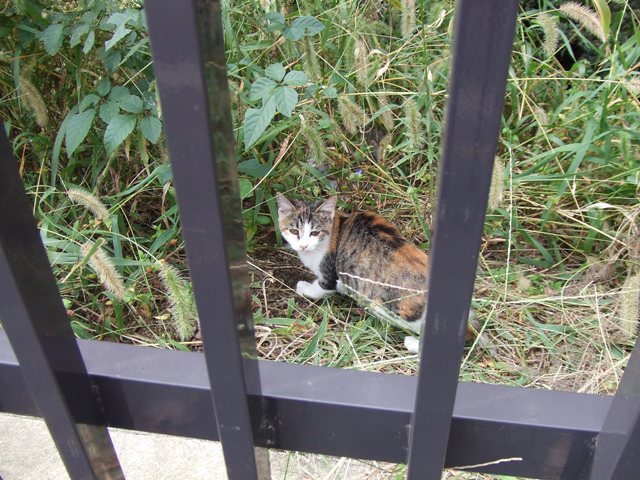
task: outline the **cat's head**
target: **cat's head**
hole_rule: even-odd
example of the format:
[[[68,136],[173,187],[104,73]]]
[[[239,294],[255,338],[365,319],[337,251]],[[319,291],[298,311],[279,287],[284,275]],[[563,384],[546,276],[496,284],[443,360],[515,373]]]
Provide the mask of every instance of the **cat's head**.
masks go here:
[[[334,196],[317,205],[310,204],[299,201],[289,201],[282,193],[277,193],[279,224],[282,235],[296,252],[309,252],[326,248],[331,235],[336,206],[337,197]]]

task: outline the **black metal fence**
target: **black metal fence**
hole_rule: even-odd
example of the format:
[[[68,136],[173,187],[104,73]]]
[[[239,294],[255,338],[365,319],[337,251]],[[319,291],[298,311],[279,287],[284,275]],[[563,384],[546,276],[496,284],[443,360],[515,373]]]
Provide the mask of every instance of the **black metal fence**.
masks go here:
[[[640,349],[635,347],[616,397],[458,382],[458,375],[515,27],[517,0],[459,0],[456,12],[455,40],[428,298],[418,378],[269,362],[256,359],[234,159],[234,150],[219,1],[146,0],[146,8],[183,231],[202,330],[204,354],[154,350],[127,345],[75,340],[69,324],[4,129],[0,131],[0,314],[5,331],[0,331],[0,411],[43,417],[72,478],[124,478],[107,432],[108,426],[221,441],[229,479],[268,478],[268,447],[407,464],[409,479],[439,479],[444,467],[462,467],[473,471],[548,479],[631,479],[639,476]]]

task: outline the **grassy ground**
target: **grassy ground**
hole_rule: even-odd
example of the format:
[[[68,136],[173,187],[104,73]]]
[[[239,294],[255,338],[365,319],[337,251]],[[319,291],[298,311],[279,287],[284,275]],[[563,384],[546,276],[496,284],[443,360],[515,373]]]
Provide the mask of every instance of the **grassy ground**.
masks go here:
[[[448,81],[453,2],[361,1],[259,2],[223,1],[225,36],[258,346],[262,358],[415,375],[418,360],[402,348],[402,334],[370,317],[345,297],[312,302],[294,294],[297,280],[309,277],[294,254],[282,245],[275,227],[275,191],[310,200],[338,192],[342,208],[375,210],[398,225],[407,236],[428,250]],[[638,225],[640,172],[640,25],[633,1],[586,2],[587,11],[548,0],[521,3],[489,209],[487,214],[474,297],[475,331],[465,347],[461,379],[586,392],[613,392],[617,385],[637,333],[640,278]],[[28,0],[6,2],[0,20],[0,107],[73,327],[77,336],[180,349],[200,349],[188,283],[184,249],[166,150],[144,19],[137,1],[53,2],[44,5]]]

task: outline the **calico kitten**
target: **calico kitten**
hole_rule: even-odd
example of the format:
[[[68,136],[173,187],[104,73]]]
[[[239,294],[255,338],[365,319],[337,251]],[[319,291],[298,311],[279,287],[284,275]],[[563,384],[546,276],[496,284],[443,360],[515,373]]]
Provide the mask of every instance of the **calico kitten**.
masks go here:
[[[319,299],[336,291],[352,296],[375,316],[402,328],[418,333],[426,301],[426,291],[428,264],[428,256],[414,244],[401,236],[396,228],[380,216],[370,212],[359,212],[349,215],[335,209],[337,197],[332,197],[318,205],[297,201],[290,201],[277,192],[279,223],[283,237],[298,254],[304,265],[317,276],[315,282],[298,281],[296,289],[297,293],[312,299]],[[418,340],[413,337],[405,337],[405,344],[410,351],[418,351]]]

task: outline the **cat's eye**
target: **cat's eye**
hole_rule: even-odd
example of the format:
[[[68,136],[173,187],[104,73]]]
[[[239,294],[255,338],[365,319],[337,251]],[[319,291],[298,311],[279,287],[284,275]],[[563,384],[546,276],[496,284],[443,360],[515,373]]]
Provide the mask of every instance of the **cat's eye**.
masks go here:
[[[310,234],[310,236],[314,236],[314,237],[319,235],[320,233],[320,231],[311,231]]]
[[[297,229],[289,229],[289,232],[294,235],[298,236],[299,234],[299,230]]]

